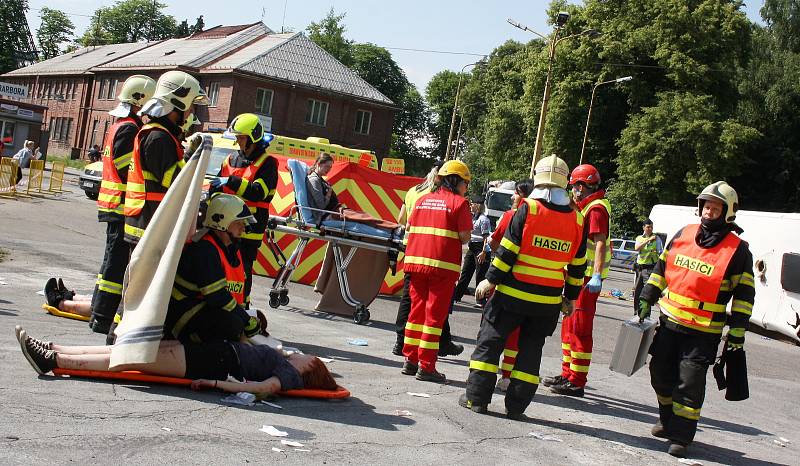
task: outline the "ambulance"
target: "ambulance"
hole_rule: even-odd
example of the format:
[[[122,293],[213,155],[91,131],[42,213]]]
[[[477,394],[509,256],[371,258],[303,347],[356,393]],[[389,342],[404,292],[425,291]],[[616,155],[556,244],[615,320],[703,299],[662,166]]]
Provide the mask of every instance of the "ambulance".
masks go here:
[[[735,221],[744,231],[740,237],[748,243],[753,256],[756,294],[754,307],[750,322],[767,330],[777,332],[800,343],[800,240],[797,235],[800,230],[800,213],[782,213],[742,210],[737,212]],[[696,214],[697,208],[671,205],[655,205],[649,217],[654,223],[654,231],[664,233],[669,241],[678,230],[686,225],[699,223],[699,218]]]

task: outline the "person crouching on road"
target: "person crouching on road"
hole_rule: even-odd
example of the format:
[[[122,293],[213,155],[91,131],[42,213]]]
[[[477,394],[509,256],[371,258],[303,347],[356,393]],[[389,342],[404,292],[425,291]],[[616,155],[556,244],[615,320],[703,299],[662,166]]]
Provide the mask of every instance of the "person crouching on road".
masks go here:
[[[247,231],[241,236],[240,247],[246,276],[244,292],[245,300],[245,307],[249,309],[253,266],[263,240],[269,215],[269,207],[276,191],[278,180],[278,161],[266,152],[274,136],[264,131],[257,114],[246,113],[235,117],[227,131],[234,135],[240,150],[226,157],[216,178],[211,181],[212,192],[220,191],[241,197],[255,218],[255,223],[248,226]]]
[[[417,380],[446,383],[446,376],[436,370],[436,364],[443,324],[447,317],[455,286],[461,267],[462,245],[470,240],[472,224],[468,201],[464,198],[471,178],[468,166],[459,160],[449,160],[443,164],[438,173],[439,178],[431,193],[424,195],[416,204],[408,222],[406,255],[404,269],[410,276],[411,309],[406,326],[403,353],[406,359],[401,372],[406,375],[416,375]]]
[[[530,197],[521,202],[502,240],[485,279],[479,286],[476,295],[483,297],[494,291],[486,306],[475,349],[469,364],[470,372],[465,393],[459,399],[459,405],[479,413],[486,413],[495,387],[499,358],[510,333],[519,327],[519,349],[505,398],[506,416],[511,419],[521,420],[538,387],[542,348],[546,338],[552,334],[557,325],[559,313],[570,314],[580,291],[586,266],[586,236],[583,225],[583,215],[572,208],[566,189],[569,170],[565,162],[554,155],[537,162],[534,172],[535,187]]]
[[[701,218],[701,224],[688,225],[677,232],[661,255],[641,294],[639,315],[642,320],[650,314],[652,305],[658,301],[661,312],[659,323],[651,348],[650,374],[659,409],[659,420],[651,429],[652,435],[670,440],[669,454],[683,458],[695,435],[705,395],[706,376],[709,365],[714,362],[724,326],[728,324],[727,351],[742,350],[755,298],[752,256],[747,243],[739,238],[743,230],[734,223],[738,206],[737,192],[722,180],[705,188],[698,197],[698,214]],[[726,313],[727,303],[732,300],[731,314]]]
[[[562,373],[558,376],[544,378],[541,383],[555,393],[570,396],[583,397],[592,355],[593,339],[593,321],[596,311],[597,300],[602,287],[602,281],[608,276],[611,258],[611,250],[609,242],[609,231],[611,206],[600,186],[601,178],[597,169],[593,165],[583,164],[575,168],[570,175],[570,182],[574,199],[585,219],[588,238],[586,256],[587,262],[584,283],[573,314],[563,319],[561,331],[563,356],[562,361]]]
[[[639,301],[642,289],[649,279],[651,273],[657,262],[659,257],[663,251],[663,245],[660,237],[653,233],[653,222],[648,218],[643,223],[643,234],[637,237],[635,241],[635,251],[637,251],[637,258],[634,267],[635,276],[634,285],[634,314],[639,314]]]
[[[491,223],[488,217],[483,213],[483,204],[484,200],[482,196],[474,196],[470,202],[470,207],[472,215],[473,228],[466,255],[465,255],[460,276],[455,291],[453,302],[461,301],[466,292],[473,273],[475,274],[475,283],[476,287],[484,278],[489,265],[487,255],[488,238],[491,232]],[[476,300],[477,304],[481,306],[486,303],[481,300]]]

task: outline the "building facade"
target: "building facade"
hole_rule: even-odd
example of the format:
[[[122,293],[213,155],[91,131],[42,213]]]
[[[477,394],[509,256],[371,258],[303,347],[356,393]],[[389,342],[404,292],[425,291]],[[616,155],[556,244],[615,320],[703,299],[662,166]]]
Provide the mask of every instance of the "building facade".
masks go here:
[[[145,43],[119,44],[86,48],[1,75],[3,81],[28,86],[28,97],[20,100],[48,107],[43,130],[50,134],[49,151],[53,153],[83,156],[93,144],[102,145],[103,136],[115,119],[106,113],[116,106],[116,95],[125,79],[132,74],[144,74],[157,79],[163,72],[176,69],[188,72],[197,77],[208,94],[211,105],[198,108],[197,115],[202,124],[194,130],[224,129],[237,114],[248,112],[257,113],[270,132],[296,138],[323,137],[343,146],[374,151],[380,159],[388,154],[396,105],[301,33],[275,34],[261,22],[249,25],[218,27],[184,38]]]

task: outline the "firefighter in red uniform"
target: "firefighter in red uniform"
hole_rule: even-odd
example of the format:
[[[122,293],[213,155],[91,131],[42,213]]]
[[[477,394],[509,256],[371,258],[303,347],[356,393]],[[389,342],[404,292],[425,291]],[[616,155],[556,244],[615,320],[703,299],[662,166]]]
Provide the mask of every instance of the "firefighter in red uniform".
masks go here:
[[[248,226],[247,231],[242,235],[240,246],[246,277],[244,291],[245,307],[249,308],[253,266],[263,239],[269,215],[269,205],[276,191],[278,179],[278,167],[277,160],[267,154],[266,150],[274,136],[265,132],[257,114],[247,113],[235,117],[227,131],[235,136],[240,149],[226,158],[221,167],[217,177],[211,181],[212,191],[220,191],[238,196],[243,199],[255,218],[255,223]]]
[[[124,82],[118,96],[119,105],[108,113],[118,118],[105,135],[102,157],[103,165],[103,176],[97,201],[98,211],[98,221],[106,223],[106,243],[104,257],[97,279],[91,303],[91,314],[89,325],[94,332],[107,335],[122,297],[122,284],[124,273],[128,263],[130,250],[124,240],[124,222],[123,209],[128,171],[132,155],[135,137],[142,125],[142,120],[136,115],[142,105],[152,97],[155,89],[155,82],[151,77],[140,75],[132,75]]]
[[[602,282],[608,275],[611,257],[611,251],[609,240],[610,203],[605,197],[605,191],[600,188],[601,176],[593,165],[583,164],[573,169],[570,178],[574,200],[584,217],[588,236],[586,256],[587,263],[583,288],[577,301],[574,313],[563,319],[561,332],[563,357],[562,362],[562,372],[559,376],[543,378],[542,384],[549,387],[553,392],[564,395],[583,397],[592,355],[593,340],[592,335],[597,300],[602,287]]]
[[[244,291],[245,273],[242,258],[238,248],[239,239],[244,232],[247,224],[255,221],[249,209],[240,198],[229,194],[216,193],[210,200],[203,223],[205,228],[197,232],[194,241],[184,247],[177,270],[165,323],[165,336],[186,342],[201,343],[217,341],[238,341],[243,332],[250,337],[259,331],[258,319],[250,317],[244,309]]]
[[[462,245],[471,239],[472,221],[468,201],[464,198],[471,178],[468,166],[459,160],[451,160],[444,163],[438,173],[440,178],[437,185],[417,202],[408,222],[407,243],[404,270],[410,277],[411,310],[406,325],[403,353],[406,359],[401,372],[406,375],[416,375],[417,380],[445,383],[447,378],[436,370],[436,365],[443,325],[448,313],[452,297],[461,268]]]
[[[734,189],[722,180],[705,188],[698,197],[698,212],[702,223],[687,226],[677,232],[661,255],[641,295],[639,316],[642,320],[649,315],[651,306],[658,301],[661,312],[659,326],[650,350],[652,357],[650,364],[651,383],[658,401],[660,419],[651,430],[652,435],[670,440],[669,454],[684,458],[688,446],[694,438],[704,399],[707,368],[714,362],[724,326],[728,324],[727,351],[741,350],[755,299],[752,257],[748,244],[737,236],[743,232],[734,222],[738,208],[738,197]],[[732,300],[729,316],[726,311],[727,303]]]
[[[555,330],[560,312],[571,313],[573,305],[579,294],[585,267],[586,237],[583,226],[583,215],[571,208],[566,188],[569,170],[565,162],[554,155],[537,162],[534,172],[535,188],[530,197],[520,204],[512,219],[484,281],[478,287],[476,295],[485,296],[491,291],[495,291],[485,309],[476,345],[469,364],[470,372],[465,393],[459,399],[459,405],[479,413],[486,413],[495,387],[499,359],[508,335],[519,326],[519,349],[505,398],[506,415],[510,419],[519,420],[532,400],[538,387],[542,348],[546,339]]]

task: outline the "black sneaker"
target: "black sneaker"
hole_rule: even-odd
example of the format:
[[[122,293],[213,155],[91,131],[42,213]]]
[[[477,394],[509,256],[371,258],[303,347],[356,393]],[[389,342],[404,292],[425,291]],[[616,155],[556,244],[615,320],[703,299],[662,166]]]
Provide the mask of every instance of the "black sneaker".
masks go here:
[[[668,451],[669,455],[680,458],[685,458],[687,453],[687,446],[676,442],[672,442],[669,446]]]
[[[555,393],[568,396],[579,397],[584,397],[584,387],[578,387],[568,380],[564,384],[550,386],[550,390]]]
[[[91,317],[89,322],[89,326],[92,331],[99,334],[108,335],[111,326],[111,322],[106,322],[101,320],[97,320],[95,317]]]
[[[21,330],[19,334],[20,345],[23,353],[27,360],[38,374],[43,375],[51,371],[57,367],[56,358],[56,354],[54,351],[42,348],[33,342],[31,338],[28,338],[25,330]]]
[[[447,384],[448,383],[445,375],[435,370],[429,371],[423,370],[421,366],[416,373],[416,379],[420,381],[425,381],[443,384]]]
[[[66,287],[62,279],[60,278],[58,278],[57,283],[57,287],[59,291],[64,292],[69,291]]]
[[[46,283],[44,287],[44,292],[46,300],[48,305],[52,307],[57,308],[60,302],[63,298],[61,297],[61,293],[58,289],[58,285],[55,278],[50,278]]]
[[[442,357],[451,356],[457,356],[461,354],[464,350],[464,346],[459,344],[453,343],[452,341],[447,344],[441,345],[438,351],[438,356]]]
[[[462,394],[459,399],[458,402],[459,405],[472,411],[481,414],[485,414],[489,411],[487,405],[482,405],[476,404],[469,400],[466,394]]]
[[[561,385],[567,382],[567,378],[561,375],[550,377],[545,377],[541,379],[541,385],[546,386],[544,387],[549,387],[557,385]]]
[[[665,439],[668,438],[666,430],[660,420],[659,420],[652,426],[651,431],[651,435],[652,435],[656,437]]]
[[[396,355],[397,356],[401,356],[403,355],[402,351],[404,346],[404,340],[402,337],[398,337],[392,349],[392,354]]]
[[[523,412],[506,412],[506,418],[516,421],[525,421],[527,418]]]
[[[31,340],[35,344],[46,350],[51,350],[53,347],[53,343],[49,341],[47,342],[28,336],[27,338]],[[25,340],[21,338],[21,334],[23,330],[21,326],[17,325],[16,324],[15,329],[16,337],[21,344]]]
[[[401,373],[405,375],[409,375],[412,376],[416,375],[419,369],[418,365],[413,363],[409,361],[405,361],[402,368]]]

